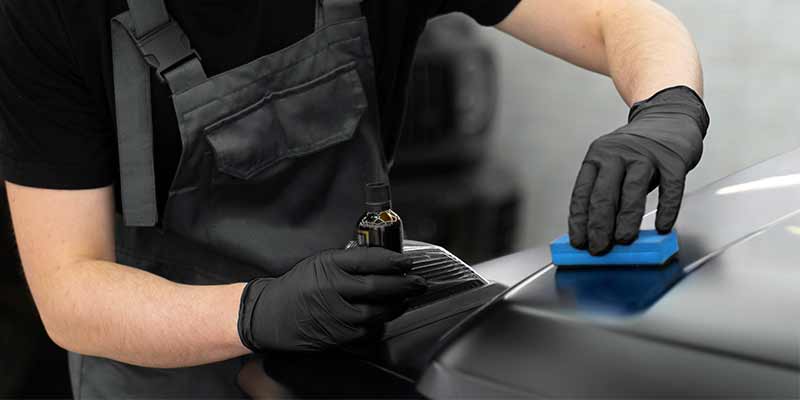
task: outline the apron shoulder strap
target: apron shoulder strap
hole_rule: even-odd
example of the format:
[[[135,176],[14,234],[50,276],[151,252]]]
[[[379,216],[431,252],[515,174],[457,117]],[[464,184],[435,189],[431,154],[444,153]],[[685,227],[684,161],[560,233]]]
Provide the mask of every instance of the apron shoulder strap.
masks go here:
[[[149,67],[155,70],[157,77],[168,84],[174,94],[201,83],[207,79],[198,55],[191,46],[186,34],[169,15],[163,0],[127,0],[130,9],[111,20],[111,32],[116,120],[120,170],[120,185],[124,220],[127,226],[155,226],[158,220],[153,153],[153,134]]]
[[[167,11],[164,1],[158,0],[127,0],[129,8],[131,22],[137,38],[142,38],[166,24],[170,22],[171,19]]]
[[[125,13],[114,18],[111,23],[114,94],[120,176],[120,188],[124,221],[127,226],[146,227],[155,226],[158,218],[153,157],[153,134],[150,91],[150,75],[148,66],[129,34],[132,23],[129,13]]]
[[[127,0],[129,7],[129,13],[130,24],[127,28],[132,39],[136,44],[141,54],[149,65],[156,70],[156,76],[167,82],[174,94],[201,83],[206,80],[207,76],[200,62],[200,58],[196,51],[192,48],[188,37],[174,19],[169,16],[163,0]]]

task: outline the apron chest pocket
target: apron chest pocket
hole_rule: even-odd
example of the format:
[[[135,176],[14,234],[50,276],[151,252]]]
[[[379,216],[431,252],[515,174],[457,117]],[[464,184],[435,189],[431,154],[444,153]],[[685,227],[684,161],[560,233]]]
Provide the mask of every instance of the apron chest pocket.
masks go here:
[[[242,179],[250,179],[261,172],[283,160],[307,155],[346,141],[352,138],[367,107],[367,99],[355,65],[351,63],[338,68],[322,76],[292,88],[269,93],[256,103],[205,128],[206,137],[213,151],[217,168],[221,172]]]

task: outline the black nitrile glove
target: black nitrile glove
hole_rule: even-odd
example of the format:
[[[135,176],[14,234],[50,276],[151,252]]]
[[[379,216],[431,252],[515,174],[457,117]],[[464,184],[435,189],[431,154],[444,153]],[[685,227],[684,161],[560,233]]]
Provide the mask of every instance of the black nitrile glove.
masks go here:
[[[348,250],[328,250],[299,262],[288,272],[279,278],[255,280],[249,283],[243,291],[238,324],[239,334],[243,344],[253,351],[276,350],[302,351],[327,349],[336,345],[350,343],[369,336],[379,330],[384,323],[399,316],[406,310],[405,299],[426,291],[427,283],[421,277],[405,275],[411,267],[410,257],[380,248],[355,248]]]
[[[659,186],[659,202],[655,228],[662,234],[670,232],[676,221],[684,193],[685,177],[699,162],[703,149],[703,143],[709,124],[709,117],[702,99],[689,87],[680,86],[661,91],[649,99],[634,105],[631,110],[628,125],[598,139],[590,146],[576,181],[570,205],[569,230],[571,244],[576,248],[587,249],[594,255],[600,255],[610,250],[614,244],[629,244],[636,240],[644,213],[647,194]]]

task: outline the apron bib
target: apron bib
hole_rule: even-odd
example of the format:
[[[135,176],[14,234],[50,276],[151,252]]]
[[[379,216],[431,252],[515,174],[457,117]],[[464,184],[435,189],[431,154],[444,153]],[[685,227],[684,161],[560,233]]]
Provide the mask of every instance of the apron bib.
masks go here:
[[[130,10],[114,18],[111,26],[123,210],[123,218],[116,223],[117,261],[184,284],[223,284],[281,275],[302,259],[328,248],[342,248],[353,236],[354,226],[363,209],[365,184],[373,182],[388,182],[388,167],[379,127],[374,66],[367,25],[358,0],[319,0],[315,32],[289,47],[213,77],[206,77],[200,56],[194,52],[181,28],[168,16],[163,0],[128,1]],[[141,368],[106,359],[69,354],[74,397],[241,397],[235,378],[244,360],[239,359],[193,368],[171,369]],[[182,142],[182,151],[161,221],[158,217],[155,191],[150,100],[150,68],[170,87]]]

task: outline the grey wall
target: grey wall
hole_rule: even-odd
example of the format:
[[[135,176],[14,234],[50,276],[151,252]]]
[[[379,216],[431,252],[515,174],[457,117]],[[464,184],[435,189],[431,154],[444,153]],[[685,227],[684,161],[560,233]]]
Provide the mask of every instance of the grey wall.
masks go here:
[[[800,2],[796,0],[768,0],[746,1],[722,0],[661,0],[661,4],[680,17],[695,37],[703,61],[706,78],[706,100],[712,120],[703,161],[689,177],[688,189],[696,188],[764,159],[800,146],[800,132],[797,128],[800,112],[800,46],[796,41],[800,38]],[[627,108],[616,93],[609,79],[584,71],[532,49],[494,30],[486,29],[486,38],[496,46],[501,65],[501,108],[492,145],[493,158],[517,170],[525,193],[523,225],[517,247],[524,248],[542,244],[565,232],[569,197],[573,180],[586,149],[593,138],[609,132],[625,122]]]

